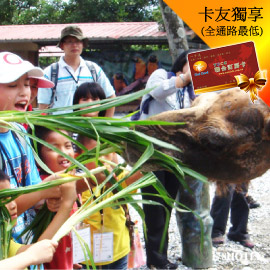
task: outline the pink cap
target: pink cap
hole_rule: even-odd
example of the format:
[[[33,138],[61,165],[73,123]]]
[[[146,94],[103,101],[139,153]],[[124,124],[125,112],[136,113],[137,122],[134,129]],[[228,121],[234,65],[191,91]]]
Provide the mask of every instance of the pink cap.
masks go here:
[[[43,76],[44,77],[30,76],[28,77],[31,78],[36,79],[38,80],[37,87],[40,88],[50,88],[54,87],[55,84],[51,81],[47,79]]]

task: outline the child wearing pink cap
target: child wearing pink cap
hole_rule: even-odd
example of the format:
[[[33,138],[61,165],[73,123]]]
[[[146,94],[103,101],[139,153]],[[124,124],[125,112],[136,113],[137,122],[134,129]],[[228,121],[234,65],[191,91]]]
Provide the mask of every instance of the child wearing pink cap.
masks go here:
[[[47,79],[43,76],[44,77],[29,76],[30,80],[30,87],[31,91],[30,104],[32,104],[37,95],[38,91],[38,88],[50,88],[54,87],[54,83],[51,81]],[[30,111],[29,109],[28,111]]]
[[[38,92],[38,88],[41,88],[54,87],[54,83],[44,77],[28,76],[30,80],[29,79],[31,93],[30,100],[29,104],[26,110],[29,111],[33,111],[33,105],[32,105],[36,97]],[[26,130],[28,129],[28,124],[24,123],[23,125]]]
[[[17,55],[9,52],[0,52],[0,111],[7,111],[12,110],[24,112],[29,104],[31,95],[30,86],[30,81],[29,77],[35,77],[39,79],[43,77],[43,71],[39,68],[34,66],[29,62],[22,59]],[[5,126],[2,122],[0,129],[0,156],[1,160],[0,165],[1,169],[9,176],[11,188],[17,188],[23,186],[28,186],[42,182],[41,181],[36,165],[28,137],[25,136],[25,140],[28,142],[24,148],[16,132],[9,129],[10,124],[20,132],[25,130],[22,126],[16,123],[11,123]],[[19,196],[16,200],[18,208],[18,213],[17,224],[13,231],[13,239],[17,242],[26,244],[24,239],[18,237],[23,230],[31,223],[35,215],[34,207],[40,200],[52,198],[60,199],[61,193],[59,186],[49,189]],[[55,179],[55,176],[51,176],[46,179],[48,181]],[[51,210],[55,210],[49,202],[48,206]]]

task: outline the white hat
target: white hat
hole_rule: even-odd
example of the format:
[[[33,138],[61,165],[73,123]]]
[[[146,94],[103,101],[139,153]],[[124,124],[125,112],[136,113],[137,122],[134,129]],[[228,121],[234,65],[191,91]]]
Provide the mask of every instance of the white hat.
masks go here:
[[[51,81],[45,78],[44,76],[42,77],[32,76],[30,75],[27,77],[31,78],[36,79],[38,80],[37,87],[40,88],[53,88],[55,84]]]
[[[13,82],[20,78],[20,77],[26,73],[30,76],[41,77],[43,76],[43,70],[38,67],[36,67],[29,62],[24,60],[17,55],[9,52],[1,52],[0,55],[0,83],[8,83]]]

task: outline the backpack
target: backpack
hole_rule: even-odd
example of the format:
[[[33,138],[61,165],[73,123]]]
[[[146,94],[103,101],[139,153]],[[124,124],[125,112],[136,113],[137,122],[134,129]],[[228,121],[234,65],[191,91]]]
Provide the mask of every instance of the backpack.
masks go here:
[[[56,89],[58,80],[59,64],[58,62],[51,64],[51,81],[54,83],[54,87],[52,89],[52,93],[50,103],[48,107],[48,108],[52,108],[54,104],[54,100],[56,95]],[[96,82],[97,80],[97,73],[95,68],[92,62],[85,61],[88,68],[93,78],[93,81]]]
[[[149,106],[150,102],[154,99],[150,94],[149,97],[145,99],[143,103],[137,107],[135,111],[138,111],[132,115],[131,118],[132,121],[136,121],[139,120],[142,113],[148,114],[149,108]],[[196,96],[195,96],[194,92],[193,87],[190,82],[186,87],[187,87],[187,91],[191,100],[194,100]],[[173,76],[175,76],[176,75],[172,72],[167,72],[167,78],[169,79]]]
[[[150,94],[149,97],[146,99],[145,99],[143,103],[137,107],[135,111],[138,111],[132,115],[130,119],[133,121],[136,121],[140,119],[142,112],[146,114],[148,114],[149,108],[149,106],[150,102],[154,99]],[[171,73],[173,72],[167,72],[167,78],[169,79],[174,75],[176,75]]]
[[[149,109],[149,105],[151,101],[151,100],[155,99],[150,95],[149,94],[148,98],[146,98],[142,104],[141,109],[139,104],[138,108],[134,111],[138,111],[136,113],[131,116],[131,120],[134,121],[135,121],[139,120],[142,113],[143,111],[146,114],[148,114]]]

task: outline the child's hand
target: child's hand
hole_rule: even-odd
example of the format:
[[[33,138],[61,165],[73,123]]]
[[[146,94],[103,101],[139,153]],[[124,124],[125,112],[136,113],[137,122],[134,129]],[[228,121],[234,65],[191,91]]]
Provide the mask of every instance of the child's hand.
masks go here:
[[[73,264],[73,269],[82,269],[84,267],[80,264]]]
[[[59,210],[61,203],[61,197],[56,199],[55,198],[47,199],[46,201],[48,209],[52,212],[57,212]]]
[[[58,244],[57,242],[51,240],[45,239],[30,246],[25,252],[29,253],[29,257],[30,256],[35,260],[33,263],[33,265],[38,265],[43,263],[50,262],[52,259]]]
[[[184,72],[185,78],[185,79],[187,82],[188,83],[192,82],[191,81],[191,74],[189,68],[188,70],[185,74]]]
[[[44,199],[52,199],[50,198],[59,199],[61,198],[61,191],[58,185],[54,187],[50,188],[42,191],[40,191],[44,193],[42,195]],[[59,175],[55,174],[54,174],[45,178],[43,181],[44,182],[54,181],[55,180],[61,178]]]
[[[70,189],[69,191],[61,186],[65,185],[69,185],[68,184],[64,184],[56,187],[58,188],[60,193],[61,193],[61,196],[57,198],[51,198],[47,199],[47,205],[48,209],[52,212],[57,212],[59,209],[61,205],[63,200],[68,200],[68,199],[72,200],[72,196],[64,198],[63,192],[70,192]],[[64,171],[61,171],[46,178],[44,181],[52,181],[63,177],[60,176],[61,173],[64,174]],[[75,175],[76,170],[73,170],[68,173],[71,175]],[[76,185],[72,183],[71,182],[70,187],[72,190],[71,186]],[[74,199],[73,203],[75,201]],[[75,190],[76,192],[76,189]]]
[[[65,172],[63,171],[61,171],[50,175],[43,180],[43,182],[47,182],[56,180],[61,178],[60,174]]]
[[[72,181],[74,182],[65,183],[67,184],[62,184],[60,187],[62,194],[62,202],[65,202],[71,205],[73,205],[73,204],[77,197],[76,186],[76,181]]]

